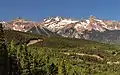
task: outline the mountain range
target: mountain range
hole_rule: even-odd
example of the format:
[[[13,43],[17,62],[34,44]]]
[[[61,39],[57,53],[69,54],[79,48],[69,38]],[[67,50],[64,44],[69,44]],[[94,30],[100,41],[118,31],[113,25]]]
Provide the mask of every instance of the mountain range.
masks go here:
[[[84,39],[97,41],[102,42],[116,44],[120,44],[120,22],[118,21],[109,20],[105,20],[97,19],[96,17],[92,16],[91,16],[87,19],[85,19],[75,20],[71,18],[67,18],[56,16],[58,17],[49,17],[44,19],[39,22],[37,22],[26,20],[22,18],[17,18],[13,20],[8,22],[2,21],[0,22],[3,23],[4,29],[7,30],[13,30],[17,31],[26,32],[37,34],[48,36],[59,36],[73,38]]]

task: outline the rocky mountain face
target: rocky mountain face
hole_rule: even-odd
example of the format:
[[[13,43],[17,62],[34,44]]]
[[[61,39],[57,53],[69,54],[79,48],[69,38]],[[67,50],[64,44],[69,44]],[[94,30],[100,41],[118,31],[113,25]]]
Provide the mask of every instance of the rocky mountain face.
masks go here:
[[[41,35],[51,36],[55,35],[56,36],[60,36],[74,38],[80,38],[92,40],[99,41],[103,42],[116,43],[120,44],[119,40],[120,36],[120,23],[119,21],[105,20],[96,19],[94,16],[90,16],[88,19],[74,20],[70,18],[56,17],[51,17],[44,19],[43,20],[39,22],[35,22],[22,19],[23,18],[18,18],[9,22],[2,22],[5,28],[6,29],[17,30],[15,31],[29,32],[37,34],[43,34]]]

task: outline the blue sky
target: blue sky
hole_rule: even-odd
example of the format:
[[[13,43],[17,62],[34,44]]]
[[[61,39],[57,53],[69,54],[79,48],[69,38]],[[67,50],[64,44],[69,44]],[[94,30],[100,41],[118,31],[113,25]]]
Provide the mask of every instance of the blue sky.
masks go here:
[[[37,21],[39,21],[44,18],[47,17],[52,16],[56,16],[71,17],[75,19],[79,19],[79,18],[83,17],[85,18],[91,16],[89,15],[93,15],[99,18],[104,19],[116,20],[120,20],[120,0],[0,0],[0,20],[9,20],[13,19],[17,17],[22,17],[26,19]]]

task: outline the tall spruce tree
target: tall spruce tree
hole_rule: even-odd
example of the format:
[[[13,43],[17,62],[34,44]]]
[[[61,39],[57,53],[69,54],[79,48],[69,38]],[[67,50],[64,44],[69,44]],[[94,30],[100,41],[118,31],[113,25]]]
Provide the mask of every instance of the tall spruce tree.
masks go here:
[[[2,70],[0,70],[1,71],[1,75],[8,75],[8,65],[7,67],[8,61],[8,53],[7,48],[5,42],[4,33],[2,25],[2,23],[0,23],[0,67],[2,67]]]

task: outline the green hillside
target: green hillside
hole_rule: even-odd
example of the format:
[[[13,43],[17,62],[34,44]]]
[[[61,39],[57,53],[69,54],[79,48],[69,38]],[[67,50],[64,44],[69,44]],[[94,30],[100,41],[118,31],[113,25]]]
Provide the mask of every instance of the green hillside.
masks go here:
[[[9,54],[14,55],[18,58],[19,58],[19,61],[18,61],[20,65],[18,67],[21,74],[22,75],[120,75],[120,47],[117,45],[113,45],[101,43],[93,41],[86,40],[80,39],[65,38],[59,37],[48,37],[30,34],[31,33],[27,33],[12,31],[5,31],[5,37],[10,44],[7,47],[8,51],[9,49]],[[31,39],[38,39],[38,38],[43,40],[44,41],[28,46],[26,46],[25,43],[26,42]]]

